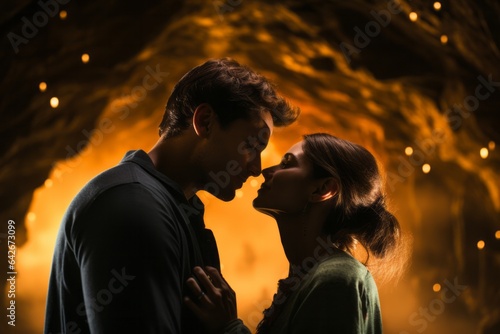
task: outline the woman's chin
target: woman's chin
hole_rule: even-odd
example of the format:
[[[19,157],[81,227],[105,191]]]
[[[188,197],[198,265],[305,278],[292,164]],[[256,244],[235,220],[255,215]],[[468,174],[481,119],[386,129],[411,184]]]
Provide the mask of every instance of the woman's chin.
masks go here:
[[[256,205],[255,202],[253,206],[255,210],[261,213],[269,216],[276,219],[283,211],[272,208],[266,207],[267,206],[262,206]]]

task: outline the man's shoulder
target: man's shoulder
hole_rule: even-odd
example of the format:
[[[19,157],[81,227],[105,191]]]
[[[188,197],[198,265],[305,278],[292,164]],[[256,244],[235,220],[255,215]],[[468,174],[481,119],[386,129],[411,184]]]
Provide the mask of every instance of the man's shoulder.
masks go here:
[[[78,193],[73,200],[68,209],[72,216],[78,216],[90,206],[101,198],[106,197],[106,201],[110,201],[113,198],[119,199],[124,197],[133,198],[139,196],[143,196],[146,194],[157,200],[150,203],[162,203],[167,206],[173,199],[167,188],[157,179],[146,171],[140,166],[131,162],[123,162],[118,165],[102,172],[89,181]]]

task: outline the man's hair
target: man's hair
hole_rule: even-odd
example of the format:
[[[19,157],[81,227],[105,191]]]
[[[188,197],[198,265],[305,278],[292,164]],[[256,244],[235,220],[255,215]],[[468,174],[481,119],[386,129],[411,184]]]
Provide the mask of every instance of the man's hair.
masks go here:
[[[276,92],[275,88],[266,78],[247,67],[240,65],[237,61],[227,58],[210,60],[194,68],[184,75],[174,87],[168,100],[163,118],[159,128],[159,136],[174,137],[190,126],[193,114],[196,107],[203,103],[209,104],[217,115],[222,127],[225,127],[235,120],[243,118],[248,119],[257,116],[260,111],[267,111],[271,113],[275,127],[285,126],[294,122],[300,113],[299,109],[290,105],[287,101]]]

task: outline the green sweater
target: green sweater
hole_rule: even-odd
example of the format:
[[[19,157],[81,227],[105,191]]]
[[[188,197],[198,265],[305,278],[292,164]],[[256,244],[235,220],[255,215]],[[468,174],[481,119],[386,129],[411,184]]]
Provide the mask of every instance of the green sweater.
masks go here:
[[[274,334],[303,334],[326,333],[349,334],[353,333],[374,334],[382,333],[382,325],[380,307],[377,288],[372,276],[365,266],[348,254],[341,251],[337,251],[321,262],[297,283],[287,299],[283,309],[273,325],[270,332]],[[231,331],[232,334],[239,331]]]

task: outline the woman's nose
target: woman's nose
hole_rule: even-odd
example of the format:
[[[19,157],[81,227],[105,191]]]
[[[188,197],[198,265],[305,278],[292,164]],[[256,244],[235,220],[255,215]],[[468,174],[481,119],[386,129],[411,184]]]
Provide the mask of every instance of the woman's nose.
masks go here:
[[[274,172],[274,167],[269,167],[262,170],[262,174],[264,178],[266,181],[270,179],[272,176]]]

